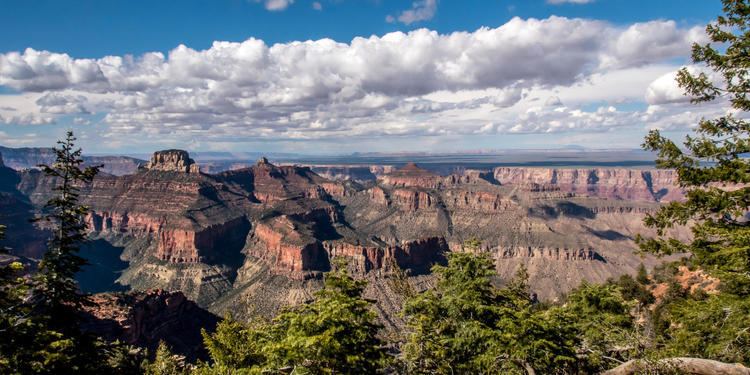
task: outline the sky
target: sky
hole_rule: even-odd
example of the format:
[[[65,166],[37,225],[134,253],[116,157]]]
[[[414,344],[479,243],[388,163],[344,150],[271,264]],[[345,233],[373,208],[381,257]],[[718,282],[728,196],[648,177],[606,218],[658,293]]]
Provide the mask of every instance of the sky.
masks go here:
[[[692,105],[674,81],[675,72],[682,67],[700,71],[689,59],[692,42],[706,43],[705,25],[721,13],[720,0],[315,0],[183,0],[179,1],[111,0],[2,0],[0,10],[0,145],[13,147],[50,146],[68,129],[73,129],[86,153],[143,153],[165,148],[181,148],[196,151],[246,151],[344,154],[355,152],[451,151],[497,149],[586,147],[591,148],[638,148],[648,129],[660,129],[676,139],[687,134],[700,118],[727,113],[726,103]]]

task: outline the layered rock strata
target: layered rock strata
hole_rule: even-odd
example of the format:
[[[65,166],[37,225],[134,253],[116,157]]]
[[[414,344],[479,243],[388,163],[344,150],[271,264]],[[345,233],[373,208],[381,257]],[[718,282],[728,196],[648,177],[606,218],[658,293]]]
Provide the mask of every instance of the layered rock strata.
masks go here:
[[[663,170],[641,170],[618,168],[606,169],[602,168],[588,169],[515,168],[500,167],[494,169],[494,178],[501,184],[508,185],[523,186],[536,191],[557,191],[604,198],[643,201],[669,201],[681,199],[683,193],[676,184],[677,178],[675,171]]]
[[[165,342],[173,352],[186,356],[188,359],[207,358],[201,334],[201,329],[213,332],[219,320],[217,316],[201,308],[180,292],[169,292],[161,290],[151,290],[142,292],[131,292],[118,294],[108,293],[93,295],[90,299],[92,303],[83,305],[81,329],[85,332],[91,333],[110,341],[117,341],[149,349],[152,354],[161,341]]]
[[[528,246],[526,247],[506,248],[500,250],[499,255],[503,258],[535,258],[572,261],[578,260],[583,261],[606,261],[597,252],[592,249],[574,249],[560,248],[538,247],[532,247]]]
[[[464,241],[475,238],[495,257],[498,274],[504,279],[510,278],[521,265],[529,269],[531,285],[543,299],[551,299],[570,290],[583,280],[599,281],[624,273],[634,273],[641,261],[652,267],[657,260],[633,255],[635,234],[650,232],[642,224],[643,217],[659,208],[661,202],[679,197],[670,173],[609,169],[585,169],[499,168],[491,172],[467,171],[442,176],[410,164],[396,171],[386,167],[369,169],[378,180],[361,183],[323,178],[308,167],[274,165],[264,158],[249,167],[215,174],[197,173],[188,153],[171,149],[155,154],[147,167],[130,176],[101,175],[81,189],[82,202],[92,208],[88,221],[93,237],[111,245],[107,251],[118,251],[129,264],[118,281],[137,289],[158,288],[177,290],[222,314],[228,309],[244,310],[250,316],[255,308],[268,315],[289,304],[309,299],[320,286],[322,273],[332,269],[334,257],[346,258],[356,277],[369,279],[373,294],[393,302],[387,276],[398,267],[404,269],[423,285],[431,285],[430,266],[444,261],[447,252],[462,251]],[[26,171],[12,184],[22,197],[37,209],[49,198],[56,182],[35,171]],[[393,308],[377,305],[386,321]]]
[[[353,244],[342,241],[332,241],[324,243],[324,247],[330,256],[347,258],[351,260],[350,266],[360,273],[364,273],[375,270],[390,270],[394,267],[423,271],[431,265],[443,262],[448,249],[447,243],[443,237],[432,237],[409,241],[393,245],[379,245],[375,244],[367,245]]]
[[[189,156],[187,152],[183,150],[167,150],[154,153],[146,168],[150,170],[167,171],[186,173],[199,173],[199,167]]]

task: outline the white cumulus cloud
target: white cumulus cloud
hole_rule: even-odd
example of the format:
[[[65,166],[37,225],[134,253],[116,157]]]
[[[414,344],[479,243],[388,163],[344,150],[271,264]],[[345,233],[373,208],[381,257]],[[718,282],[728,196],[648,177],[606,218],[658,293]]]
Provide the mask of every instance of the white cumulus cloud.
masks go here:
[[[62,114],[103,113],[104,136],[114,139],[123,135],[190,140],[200,139],[221,144],[251,139],[269,140],[424,135],[597,131],[625,126],[644,126],[655,118],[616,109],[618,100],[646,99],[649,104],[666,104],[679,101],[666,83],[656,79],[673,69],[674,59],[686,59],[693,40],[700,40],[702,33],[694,28],[679,27],[674,21],[656,21],[620,26],[601,21],[552,17],[544,19],[514,18],[499,27],[444,34],[426,29],[355,38],[347,43],[326,39],[269,44],[254,37],[241,42],[218,41],[202,51],[181,44],[167,53],[153,52],[137,56],[107,56],[96,59],[77,59],[67,54],[30,49],[0,54],[0,85],[19,90],[21,94],[0,96],[0,105],[22,108],[19,112],[0,111],[4,123],[49,123]],[[416,20],[419,9],[437,6],[435,1],[417,1],[409,19]],[[671,111],[659,112],[658,122],[668,121]],[[586,101],[599,102],[595,109],[582,109]]]
[[[273,11],[280,11],[284,10],[294,3],[294,0],[253,0],[258,3],[262,2],[266,10]]]
[[[431,20],[435,15],[437,11],[437,0],[418,0],[413,2],[411,8],[403,11],[396,17],[389,15],[386,17],[386,21],[390,23],[395,22],[396,20],[407,25],[422,21]]]

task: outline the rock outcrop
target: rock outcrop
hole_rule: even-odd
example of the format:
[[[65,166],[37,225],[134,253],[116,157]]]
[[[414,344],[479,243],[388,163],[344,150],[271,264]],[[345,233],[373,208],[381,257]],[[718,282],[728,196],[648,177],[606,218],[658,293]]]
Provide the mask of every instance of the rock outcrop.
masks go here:
[[[180,150],[165,150],[161,151],[155,152],[146,167],[149,170],[190,173],[200,173],[198,165],[191,159],[186,151]]]
[[[605,262],[604,258],[592,249],[572,249],[564,248],[534,247],[528,246],[526,247],[520,247],[500,249],[499,254],[501,258],[534,258],[554,260],[579,261],[600,261]]]
[[[494,178],[500,183],[506,185],[521,186],[534,191],[561,191],[567,193],[605,198],[641,201],[669,201],[681,199],[683,193],[676,184],[677,177],[675,172],[666,170],[642,170],[618,168],[574,169],[528,168],[515,168],[501,167],[494,169]]]
[[[2,164],[2,157],[0,153],[0,224],[6,225],[6,235],[0,245],[9,248],[14,255],[36,259],[40,259],[46,250],[46,244],[49,233],[30,222],[34,215],[34,206],[25,194],[18,190],[17,186],[22,179],[17,172],[10,168],[6,167]]]
[[[109,341],[117,340],[128,344],[148,348],[152,354],[161,341],[167,343],[174,353],[183,355],[190,359],[207,358],[201,334],[202,328],[210,332],[214,330],[219,320],[217,316],[203,309],[188,299],[180,292],[171,292],[160,290],[150,290],[141,292],[113,293],[96,294],[90,297],[92,304],[83,306],[81,329],[85,332],[92,333]]]
[[[445,193],[445,203],[448,208],[459,210],[470,210],[478,212],[499,212],[508,210],[518,207],[517,203],[510,199],[505,197],[501,194],[487,191],[476,191],[465,189],[467,190],[450,190]]]
[[[446,252],[462,250],[463,242],[476,237],[496,259],[497,272],[503,280],[512,277],[518,267],[528,266],[531,286],[545,300],[567,292],[583,280],[600,281],[624,273],[634,273],[641,261],[652,267],[658,260],[633,255],[635,234],[649,232],[642,224],[643,216],[659,208],[662,201],[677,199],[680,193],[672,186],[674,177],[667,172],[620,169],[584,169],[498,168],[491,172],[467,170],[441,176],[411,164],[397,170],[386,167],[371,167],[368,171],[378,179],[361,182],[328,180],[307,167],[275,165],[263,158],[248,167],[215,174],[197,173],[197,166],[184,151],[170,150],[156,153],[147,167],[127,176],[102,175],[81,188],[81,201],[92,209],[87,219],[95,242],[109,245],[94,251],[112,251],[128,264],[116,281],[137,290],[153,288],[180,290],[189,298],[222,314],[229,309],[243,311],[249,316],[255,308],[270,316],[283,306],[309,299],[320,286],[322,273],[331,269],[334,257],[344,257],[357,277],[367,278],[375,294],[389,301],[388,274],[398,266],[429,286],[431,265],[444,262]],[[39,209],[50,197],[56,182],[37,171],[14,172],[10,190],[31,209]],[[0,197],[0,212],[10,210]],[[396,311],[380,305],[383,311]],[[676,229],[678,237],[686,234]]]
[[[435,203],[430,194],[424,191],[410,189],[400,188],[392,191],[390,196],[393,203],[403,209],[410,211],[429,209],[433,208]]]
[[[442,177],[424,169],[419,167],[413,163],[408,163],[403,167],[390,173],[384,174],[378,178],[378,181],[384,185],[398,187],[418,187],[434,189],[440,187],[443,179]]]
[[[257,246],[248,249],[248,254],[260,259],[266,260],[273,271],[297,279],[303,279],[313,276],[318,272],[326,271],[330,269],[329,261],[320,241],[297,230],[297,225],[286,216],[280,216],[269,222],[257,224],[254,231]]]
[[[0,146],[0,153],[5,154],[5,165],[16,170],[35,169],[41,164],[51,165],[54,161],[56,156],[52,148],[10,148]],[[101,166],[100,171],[104,173],[118,176],[136,173],[140,167],[144,166],[146,162],[142,160],[125,156],[99,156],[83,155],[84,166]]]
[[[350,264],[357,272],[364,273],[375,270],[390,270],[395,266],[405,269],[410,269],[421,272],[429,269],[433,264],[442,263],[445,259],[445,254],[449,249],[444,237],[432,237],[408,241],[392,245],[384,244],[380,245],[376,244],[367,245],[353,244],[342,241],[330,241],[323,244],[330,257],[343,257],[351,260]]]

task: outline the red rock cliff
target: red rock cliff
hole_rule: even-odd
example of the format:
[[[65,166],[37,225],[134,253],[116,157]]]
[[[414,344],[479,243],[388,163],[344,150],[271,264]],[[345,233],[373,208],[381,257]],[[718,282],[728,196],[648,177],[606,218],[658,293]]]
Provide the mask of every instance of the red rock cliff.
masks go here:
[[[328,271],[328,258],[320,242],[313,238],[304,235],[299,232],[295,223],[285,216],[274,218],[271,222],[258,223],[255,227],[253,234],[257,244],[249,248],[249,255],[264,260],[274,272],[285,274],[292,278],[305,278],[310,271]]]
[[[169,292],[161,290],[141,292],[130,292],[122,294],[98,294],[91,297],[92,305],[83,305],[81,329],[85,332],[90,332],[110,341],[118,340],[128,344],[149,348],[152,352],[158,345],[160,341],[164,341],[177,353],[192,358],[205,358],[206,354],[202,344],[201,327],[212,332],[220,319],[189,300],[180,292]]]
[[[434,264],[443,261],[444,253],[449,250],[445,239],[441,237],[431,237],[408,241],[404,241],[399,244],[382,246],[370,245],[359,245],[341,241],[328,241],[323,244],[330,257],[339,256],[353,260],[349,264],[357,271],[362,273],[382,269],[388,269],[395,264],[402,268],[407,268],[423,270]]]
[[[146,168],[150,170],[167,171],[185,173],[199,173],[199,167],[189,156],[187,152],[182,150],[165,150],[155,152],[146,167]]]
[[[539,191],[550,191],[557,190],[568,193],[618,199],[649,201],[668,201],[678,199],[683,195],[676,183],[677,177],[675,172],[666,170],[638,170],[619,168],[606,169],[602,168],[588,169],[515,168],[500,167],[494,169],[494,178],[502,184],[533,187]]]

